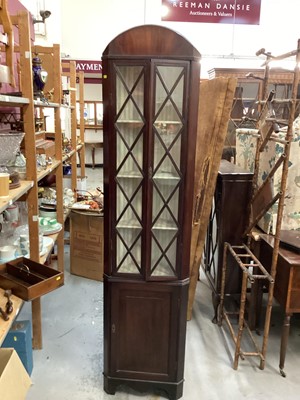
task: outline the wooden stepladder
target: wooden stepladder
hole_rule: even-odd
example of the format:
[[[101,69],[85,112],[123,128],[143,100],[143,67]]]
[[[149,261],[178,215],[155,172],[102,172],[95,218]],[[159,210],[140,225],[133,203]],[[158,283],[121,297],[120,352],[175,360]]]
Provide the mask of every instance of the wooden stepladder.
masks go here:
[[[264,99],[258,103],[261,107],[255,133],[257,140],[252,195],[249,205],[249,222],[245,232],[246,244],[242,246],[235,246],[226,242],[224,249],[224,258],[222,276],[221,298],[219,312],[219,325],[222,325],[222,320],[226,322],[235,345],[234,369],[237,369],[239,359],[248,356],[258,356],[260,360],[260,369],[264,369],[266,356],[272,309],[273,298],[280,240],[280,235],[286,192],[290,152],[290,145],[294,136],[293,124],[297,114],[296,110],[299,79],[300,45],[300,40],[298,40],[297,49],[288,53],[275,57],[261,49],[257,54],[266,54],[264,88]],[[252,234],[258,222],[275,203],[277,207],[277,217],[274,232],[274,243],[271,267],[268,272],[250,250],[250,243]],[[266,280],[268,289],[262,344],[258,345],[247,324],[245,317],[246,298],[247,292],[252,291],[255,284],[259,280]],[[296,60],[293,77],[291,99],[276,100],[273,91],[268,92],[269,63],[274,60],[281,60],[295,56]],[[239,310],[234,313],[238,315],[238,328],[236,334],[230,319],[231,312],[227,311],[225,305],[225,297],[226,260],[229,255],[235,259],[237,267],[242,268],[243,276]],[[284,150],[269,172],[262,184],[258,183],[259,168],[262,155],[267,145],[271,140],[282,145]],[[274,110],[276,103],[283,103],[288,106],[289,112],[287,121],[276,119],[276,114]],[[254,351],[243,351],[241,345],[244,328],[246,328],[255,349]],[[279,189],[276,193],[272,182],[276,172],[281,175]],[[286,132],[283,139],[276,134],[285,126]],[[284,375],[280,365],[280,372]]]

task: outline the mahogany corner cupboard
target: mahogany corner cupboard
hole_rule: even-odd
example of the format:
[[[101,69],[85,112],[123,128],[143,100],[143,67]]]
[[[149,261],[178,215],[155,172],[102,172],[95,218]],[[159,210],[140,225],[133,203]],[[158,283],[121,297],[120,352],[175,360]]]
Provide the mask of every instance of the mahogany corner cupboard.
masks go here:
[[[162,392],[172,400],[182,397],[183,383],[187,307],[189,276],[189,262],[192,216],[194,163],[197,125],[200,73],[200,54],[189,42],[176,32],[162,26],[142,25],[125,31],[110,42],[102,55],[103,68],[104,140],[104,300],[104,390],[113,395],[121,384],[139,391]]]

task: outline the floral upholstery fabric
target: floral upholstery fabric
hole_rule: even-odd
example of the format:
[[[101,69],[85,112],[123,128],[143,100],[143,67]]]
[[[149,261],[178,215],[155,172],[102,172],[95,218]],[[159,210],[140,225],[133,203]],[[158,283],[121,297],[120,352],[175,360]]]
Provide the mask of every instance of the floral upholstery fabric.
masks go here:
[[[300,117],[296,117],[293,126],[293,140],[290,147],[289,167],[287,181],[285,201],[282,224],[281,227],[282,230],[300,230]],[[254,172],[254,165],[257,137],[258,130],[253,129],[236,129],[236,164],[247,170]],[[269,140],[260,158],[260,165],[258,177],[259,186],[265,180],[275,163],[284,151],[284,144],[279,143]],[[259,227],[266,233],[274,233],[276,223],[277,211],[276,213],[277,205],[275,204],[265,215],[259,222]],[[281,180],[282,168],[280,167],[276,172],[273,179],[273,196],[279,191]],[[283,128],[277,135],[280,138],[284,139],[286,132]]]

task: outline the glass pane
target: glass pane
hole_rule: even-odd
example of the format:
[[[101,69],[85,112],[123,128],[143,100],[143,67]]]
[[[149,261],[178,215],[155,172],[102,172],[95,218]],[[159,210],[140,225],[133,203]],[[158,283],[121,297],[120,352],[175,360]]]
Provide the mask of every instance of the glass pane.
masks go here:
[[[121,273],[140,273],[141,257],[141,239],[137,238],[133,244],[130,244],[133,239],[132,230],[126,230],[122,233],[122,237],[117,237],[117,271]]]
[[[143,141],[143,137],[140,135],[135,137],[135,132],[133,131],[127,133],[123,131],[117,134],[117,146],[118,150],[117,155],[117,161],[118,175],[125,176],[142,176],[142,169]]]
[[[96,102],[96,114],[97,118],[96,121],[97,125],[102,125],[103,123],[103,106],[102,102],[100,103]]]
[[[84,117],[85,125],[95,125],[95,104],[93,103],[85,103],[84,106]]]
[[[81,124],[80,123],[80,103],[78,102],[76,102],[76,115],[77,125]]]
[[[153,173],[152,179],[153,187],[152,224],[151,261],[151,276],[168,276],[172,277],[176,276],[176,260],[177,244],[179,229],[178,221],[179,197],[179,188],[182,177],[180,168],[181,158],[181,147],[184,124],[183,107],[184,79],[184,67],[168,66],[160,66],[156,68],[155,115],[153,124],[154,142]]]
[[[153,224],[157,224],[157,218],[158,222],[162,228],[174,226],[174,220],[177,225],[178,215],[179,187],[178,186],[179,180],[171,179],[160,179],[154,178],[153,197]]]
[[[184,82],[183,67],[165,66],[161,66],[157,68],[156,93],[155,114],[160,114],[161,121],[165,121],[167,120],[171,121],[173,120],[177,121],[176,113],[177,114],[182,116],[183,110],[183,98]]]
[[[176,241],[174,236],[174,232],[170,231],[154,230],[153,233],[152,247],[151,262],[151,276],[176,276],[175,270],[176,262]]]
[[[118,224],[129,226],[139,226],[142,216],[142,210],[141,206],[142,202],[142,180],[128,179],[117,179],[117,218]]]
[[[144,74],[143,67],[137,66],[116,66],[117,81],[116,91],[117,113],[115,122],[116,134],[117,155],[116,164],[117,168],[116,175],[116,228],[117,232],[116,251],[116,258],[117,262],[116,269],[118,273],[128,273],[141,274],[141,247],[143,226],[142,225],[142,212],[143,162],[143,154],[144,140],[143,136],[145,127],[144,114],[144,102],[143,98],[144,84]]]
[[[122,113],[122,118],[118,117],[119,120],[132,121],[140,120],[144,113],[144,82],[143,67],[139,66],[118,66],[116,70],[117,70],[117,77],[116,82],[118,95],[116,99],[117,107],[117,114]]]

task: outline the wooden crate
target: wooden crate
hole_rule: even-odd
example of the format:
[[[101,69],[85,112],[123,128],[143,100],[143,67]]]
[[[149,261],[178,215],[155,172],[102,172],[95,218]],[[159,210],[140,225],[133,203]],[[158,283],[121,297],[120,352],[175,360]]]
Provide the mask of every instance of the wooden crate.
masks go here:
[[[30,301],[48,293],[64,284],[64,276],[63,272],[58,271],[38,263],[26,258],[21,257],[4,264],[0,264],[0,286],[4,289],[11,289],[13,294],[26,301]]]

